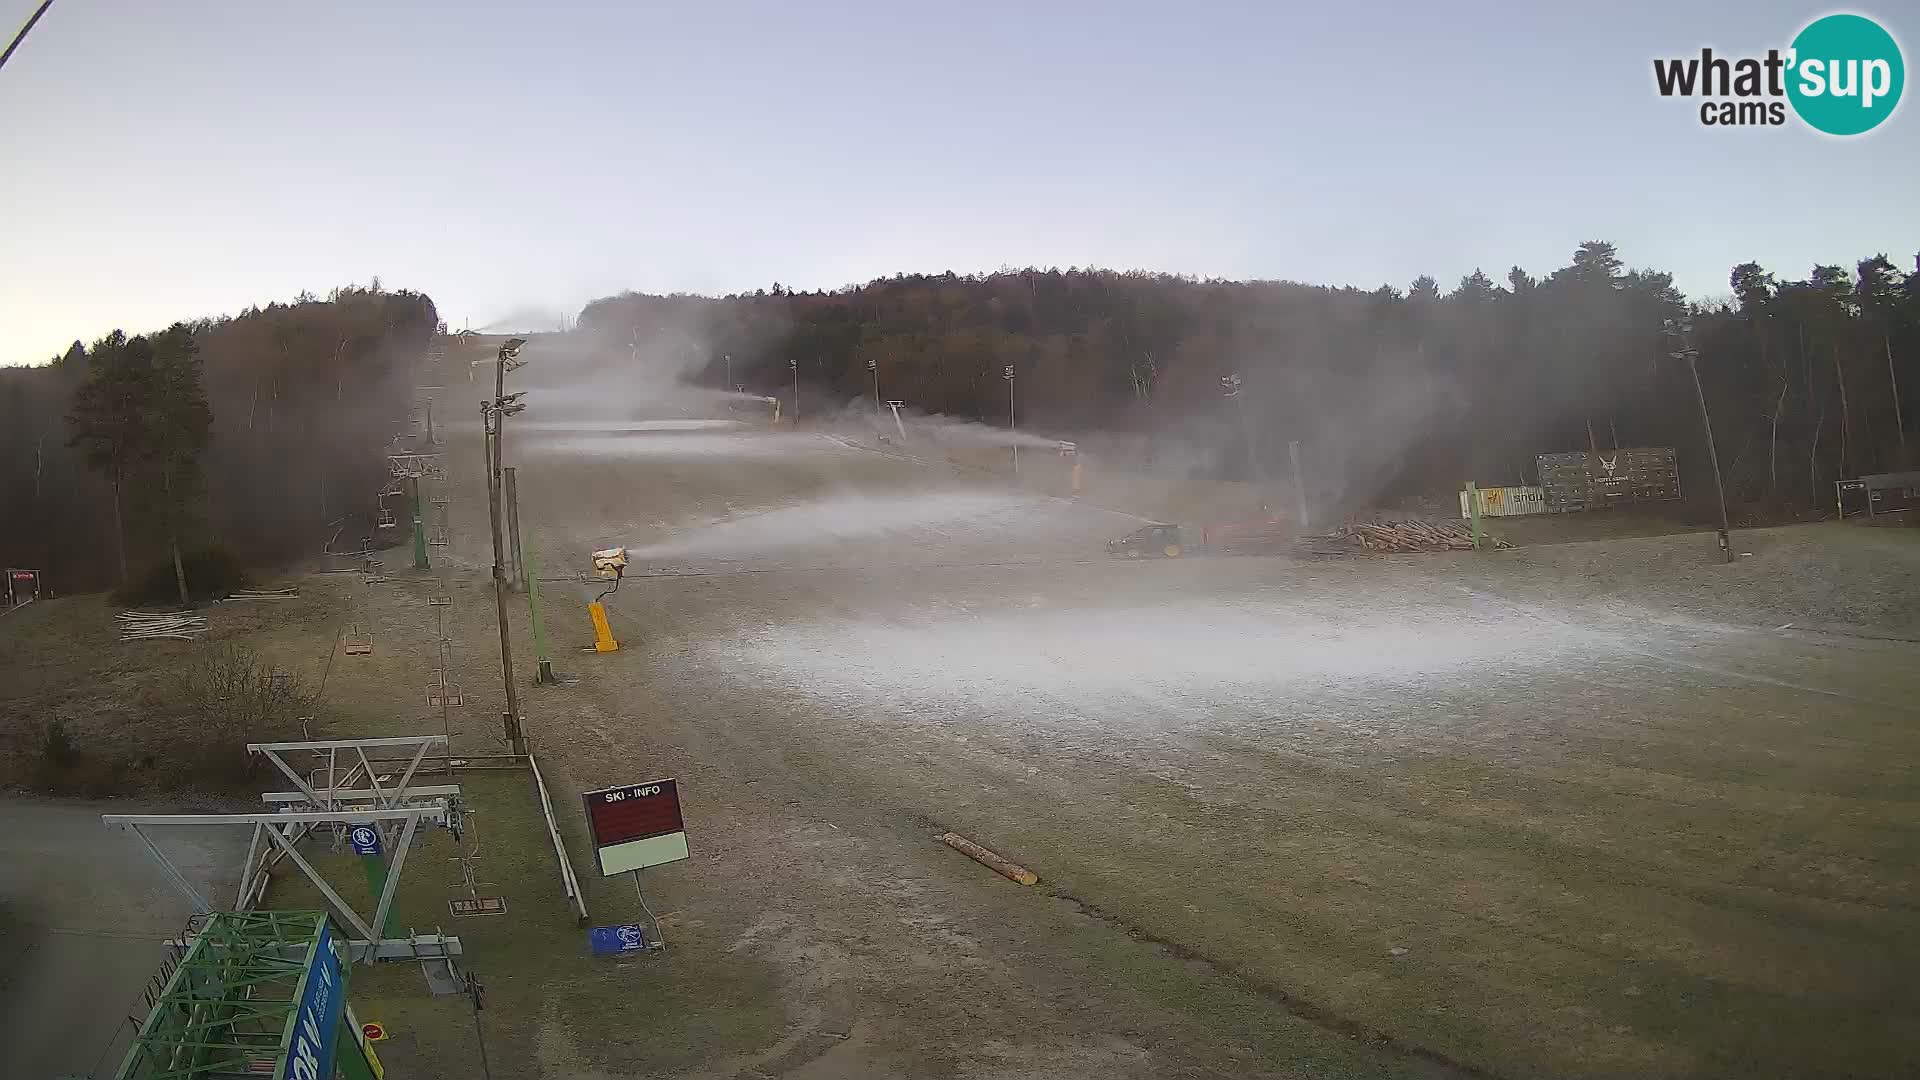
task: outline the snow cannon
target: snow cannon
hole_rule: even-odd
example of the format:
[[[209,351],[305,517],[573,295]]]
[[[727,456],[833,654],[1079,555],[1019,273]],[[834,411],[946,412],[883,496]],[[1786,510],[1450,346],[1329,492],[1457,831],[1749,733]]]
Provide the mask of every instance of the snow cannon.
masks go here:
[[[622,546],[593,551],[592,556],[593,567],[597,576],[618,581],[622,576],[628,561],[626,549]]]
[[[1077,497],[1082,492],[1082,463],[1077,454],[1077,446],[1075,442],[1062,440],[1057,443],[1057,450],[1060,457],[1071,461],[1071,494]]]
[[[595,636],[594,651],[602,653],[617,651],[620,645],[612,636],[602,599],[618,589],[627,563],[627,552],[623,546],[593,551],[592,562],[595,575],[603,579],[611,579],[613,584],[587,605]]]

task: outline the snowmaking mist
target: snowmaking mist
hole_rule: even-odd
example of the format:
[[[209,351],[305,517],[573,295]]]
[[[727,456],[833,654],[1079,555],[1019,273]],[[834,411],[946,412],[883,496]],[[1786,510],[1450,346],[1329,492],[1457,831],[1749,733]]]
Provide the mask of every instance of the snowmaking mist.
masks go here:
[[[527,422],[567,422],[588,420],[709,419],[765,420],[771,413],[771,402],[760,396],[694,385],[714,351],[706,325],[698,318],[653,322],[633,329],[630,341],[624,329],[619,333],[580,331],[531,335],[521,353],[522,364],[508,375],[509,390],[526,392]]]
[[[1015,429],[998,428],[975,422],[961,421],[937,415],[916,418],[908,425],[911,435],[926,438],[937,445],[953,447],[1004,448],[1018,447],[1052,451],[1059,445],[1061,440]]]
[[[606,419],[600,420],[584,419],[519,421],[512,424],[515,433],[526,432],[542,434],[553,433],[604,433],[609,434],[736,430],[746,427],[745,422],[736,420],[696,418],[677,419],[628,420]]]
[[[827,426],[841,426],[857,429],[871,425],[883,434],[893,434],[903,428],[908,439],[947,449],[1017,447],[1051,451],[1056,449],[1063,440],[1034,432],[992,426],[978,421],[966,420],[935,413],[931,414],[904,407],[895,415],[891,409],[876,408],[871,399],[856,400],[821,418]]]
[[[670,540],[652,545],[629,545],[629,558],[640,564],[702,558],[732,560],[854,541],[917,544],[951,541],[956,533],[989,533],[1023,524],[1045,500],[1029,496],[965,490],[948,492],[890,496],[839,495],[770,511],[736,517],[679,532]]]
[[[727,427],[647,427],[645,420],[623,427],[612,427],[613,421],[575,421],[571,427],[564,426],[531,433],[520,441],[520,452],[531,458],[565,456],[588,458],[667,461],[736,459],[761,461],[788,458],[796,454],[851,453],[815,435],[789,432],[739,432]],[[514,439],[514,429],[509,426],[509,439]]]

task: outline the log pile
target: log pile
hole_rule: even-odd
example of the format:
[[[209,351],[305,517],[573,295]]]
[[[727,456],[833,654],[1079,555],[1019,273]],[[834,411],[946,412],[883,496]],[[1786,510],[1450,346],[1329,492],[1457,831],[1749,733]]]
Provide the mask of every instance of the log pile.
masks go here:
[[[269,601],[296,598],[299,594],[297,586],[279,589],[241,589],[224,598],[221,602],[252,601]]]
[[[158,612],[126,611],[115,615],[121,641],[162,639],[197,640],[208,632],[207,617],[185,612]]]
[[[1303,537],[1300,542],[1305,552],[1317,555],[1337,556],[1375,552],[1429,552],[1453,550],[1471,550],[1473,546],[1470,529],[1464,524],[1453,521],[1407,521],[1351,522],[1330,533]],[[1511,544],[1483,534],[1481,547],[1486,548],[1511,548]]]

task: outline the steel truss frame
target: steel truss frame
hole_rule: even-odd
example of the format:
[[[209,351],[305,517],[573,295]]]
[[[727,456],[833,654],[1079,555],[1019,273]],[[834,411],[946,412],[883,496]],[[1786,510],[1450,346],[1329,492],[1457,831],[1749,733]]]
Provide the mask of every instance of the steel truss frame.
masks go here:
[[[371,800],[374,809],[391,809],[412,804],[428,794],[427,790],[410,786],[429,749],[438,744],[443,756],[447,754],[448,737],[442,734],[380,738],[264,743],[247,743],[248,752],[261,754],[296,786],[297,792],[268,792],[261,797],[269,803],[307,801],[315,810],[339,810]],[[416,747],[401,777],[389,786],[382,785],[373,761],[367,754],[368,749],[400,749]],[[311,752],[325,755],[325,785],[303,778],[282,755],[291,752]],[[344,751],[349,753],[347,770],[343,773],[339,764]],[[458,794],[457,786],[450,792],[435,790],[432,795]],[[366,787],[352,786],[364,780]]]
[[[261,844],[262,837],[284,857],[290,858],[328,902],[344,926],[359,936],[345,943],[352,958],[371,964],[379,959],[438,959],[462,954],[458,938],[439,934],[381,939],[373,928],[385,926],[415,834],[422,822],[454,829],[459,817],[444,798],[432,806],[412,806],[387,809],[351,809],[249,814],[169,815],[102,815],[103,824],[131,831],[193,905],[196,913],[216,912],[210,901],[194,887],[144,830],[154,826],[253,825],[254,829],[235,906],[243,909],[263,891],[268,870]],[[316,827],[335,824],[384,826],[392,823],[401,827],[386,880],[371,920],[363,919],[298,850],[297,842]]]
[[[179,1080],[271,1073],[286,1059],[294,1032],[292,1020],[327,919],[322,912],[223,912],[208,919],[170,975],[115,1076],[120,1080]],[[348,969],[343,968],[340,993],[345,994]]]

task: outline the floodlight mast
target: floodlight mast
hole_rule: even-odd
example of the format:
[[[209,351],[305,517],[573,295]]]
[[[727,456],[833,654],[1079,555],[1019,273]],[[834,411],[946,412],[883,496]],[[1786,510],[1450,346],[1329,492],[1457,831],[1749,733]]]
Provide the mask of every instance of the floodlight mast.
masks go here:
[[[1015,383],[1016,371],[1014,365],[1009,364],[1004,367],[1003,377],[1009,388],[1009,433],[1012,440],[1012,463],[1013,473],[1017,478],[1019,471],[1019,444],[1017,440],[1015,409]]]
[[[517,756],[526,756],[527,748],[520,722],[521,714],[517,687],[514,680],[504,572],[504,546],[502,532],[502,475],[504,418],[525,408],[519,393],[508,397],[504,389],[504,376],[509,366],[515,366],[526,339],[513,337],[500,347],[497,357],[495,394],[493,400],[482,404],[483,432],[487,446],[488,489],[496,607],[506,705],[503,727],[510,751]]]
[[[1719,513],[1718,543],[1723,552],[1725,562],[1730,563],[1734,561],[1724,487],[1711,425],[1711,419],[1697,367],[1698,349],[1692,342],[1693,322],[1691,316],[1685,315],[1678,319],[1665,319],[1663,325],[1663,333],[1673,340],[1679,348],[1669,352],[1669,356],[1686,362],[1694,385],[1698,407],[1702,418],[1703,432],[1714,479]]]

